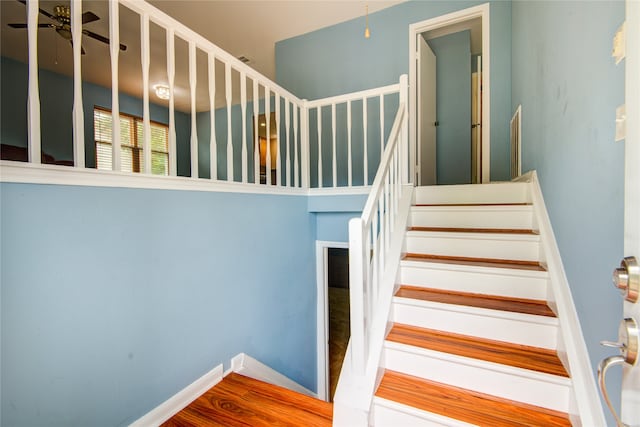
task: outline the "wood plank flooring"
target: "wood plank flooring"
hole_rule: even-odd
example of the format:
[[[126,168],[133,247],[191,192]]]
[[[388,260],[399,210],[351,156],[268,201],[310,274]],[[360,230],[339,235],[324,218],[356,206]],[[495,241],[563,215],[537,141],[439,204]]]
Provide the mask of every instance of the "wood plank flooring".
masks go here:
[[[554,312],[547,305],[546,301],[505,297],[454,291],[403,285],[397,290],[395,296],[405,298],[459,305],[513,312],[551,317],[556,317]]]
[[[467,265],[472,266],[515,269],[538,271],[546,271],[546,268],[538,262],[534,261],[524,261],[484,258],[462,257],[414,253],[406,253],[402,258],[410,261],[418,261],[435,262],[445,264]]]
[[[560,426],[571,426],[568,416],[563,413],[472,391],[435,382],[392,371],[386,370],[375,396],[408,405],[430,412],[477,425],[494,427],[535,426],[553,427]]]
[[[234,373],[230,373],[221,381],[173,417],[162,425],[168,427],[205,426],[226,426],[230,427],[253,426],[283,426],[296,427],[301,426],[328,427],[332,425],[333,405],[323,401]]]
[[[512,366],[565,377],[569,376],[557,355],[556,351],[552,350],[492,340],[441,331],[400,324],[394,324],[386,339],[395,342],[446,353]]]
[[[471,233],[488,233],[503,234],[536,235],[540,234],[536,231],[531,229],[507,229],[485,228],[471,228],[449,227],[431,227],[413,226],[408,228],[409,231],[439,232],[448,232]]]

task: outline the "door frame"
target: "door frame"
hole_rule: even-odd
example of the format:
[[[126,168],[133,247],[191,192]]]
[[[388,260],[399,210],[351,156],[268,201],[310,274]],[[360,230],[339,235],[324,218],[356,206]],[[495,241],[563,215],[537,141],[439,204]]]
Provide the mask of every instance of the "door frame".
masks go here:
[[[418,57],[417,46],[417,37],[424,32],[481,17],[482,23],[482,54],[483,58],[482,81],[483,94],[482,99],[482,170],[481,183],[488,183],[490,179],[490,101],[491,97],[490,84],[490,3],[483,4],[412,24],[409,27],[409,128],[414,130],[409,132],[411,152],[415,161],[413,166],[417,172],[420,167],[420,160],[417,154],[417,126],[413,126],[417,123],[417,61]]]
[[[625,5],[626,45],[625,70],[625,92],[626,124],[625,148],[624,221],[624,255],[640,257],[640,170],[637,166],[640,162],[640,104],[640,82],[637,77],[640,72],[640,2],[627,0]],[[621,417],[623,421],[637,420],[640,413],[640,391],[637,387],[640,383],[640,365],[634,367],[624,366],[623,371],[621,405]],[[634,304],[624,300],[623,307],[623,317],[632,317],[640,322],[640,301]]]
[[[329,401],[329,364],[328,349],[329,327],[328,298],[328,250],[332,248],[349,249],[349,242],[325,241],[316,240],[316,273],[317,295],[317,371],[317,395],[319,399]]]

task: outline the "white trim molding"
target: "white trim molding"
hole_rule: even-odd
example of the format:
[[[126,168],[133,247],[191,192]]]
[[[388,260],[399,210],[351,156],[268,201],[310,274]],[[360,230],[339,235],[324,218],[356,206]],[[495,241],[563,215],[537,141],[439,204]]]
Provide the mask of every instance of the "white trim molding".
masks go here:
[[[490,3],[483,4],[412,24],[409,27],[409,118],[410,149],[413,154],[417,153],[417,126],[415,126],[417,115],[417,102],[416,97],[417,79],[416,72],[417,50],[417,37],[424,32],[477,18],[482,18],[482,84],[483,88],[482,97],[482,153],[488,154],[482,156],[482,170],[481,183],[490,183],[490,130],[491,124],[490,109],[491,105],[490,72],[491,57],[490,46]]]
[[[329,372],[329,364],[328,345],[329,334],[328,293],[328,248],[339,248],[348,249],[348,242],[322,241],[316,241],[316,272],[317,294],[317,357],[317,397],[326,401],[330,401]]]
[[[223,377],[223,365],[220,364],[204,375],[146,414],[131,424],[130,427],[152,427],[159,426],[186,407],[192,402],[221,381]]]
[[[240,353],[231,359],[231,369],[225,373],[225,376],[232,372],[236,373],[277,386],[283,387],[293,391],[313,397],[317,397],[316,393],[311,391],[282,374],[278,372],[254,358],[243,353]]]
[[[546,208],[536,172],[532,171],[521,176],[522,180],[530,182],[531,188],[531,195],[534,212],[534,221],[537,225],[541,239],[541,249],[551,282],[550,293],[548,300],[549,304],[557,314],[560,326],[559,342],[564,344],[558,348],[558,353],[571,377],[575,400],[569,409],[571,419],[574,425],[593,426],[605,426],[606,422],[595,381],[588,352],[560,254]]]

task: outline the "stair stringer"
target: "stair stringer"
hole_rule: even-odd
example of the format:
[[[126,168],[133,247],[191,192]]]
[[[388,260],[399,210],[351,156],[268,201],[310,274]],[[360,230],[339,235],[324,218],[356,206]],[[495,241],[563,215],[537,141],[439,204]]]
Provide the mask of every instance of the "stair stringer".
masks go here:
[[[382,377],[384,370],[380,368],[383,351],[383,345],[387,332],[387,324],[390,317],[393,296],[400,266],[400,260],[403,250],[404,238],[409,219],[410,209],[415,197],[415,188],[410,185],[404,185],[399,203],[397,218],[391,236],[391,243],[385,267],[385,273],[381,281],[379,296],[373,315],[371,323],[371,334],[369,348],[376,350],[371,350],[366,365],[364,375],[359,375],[352,369],[352,352],[351,339],[348,345],[334,397],[333,427],[366,427],[370,425],[374,395],[376,389]]]
[[[530,186],[530,194],[534,210],[533,215],[534,227],[539,228],[540,238],[540,262],[546,265],[550,277],[547,299],[549,305],[556,314],[559,322],[557,353],[572,379],[573,391],[569,409],[569,414],[573,425],[594,426],[607,426],[592,370],[589,356],[582,332],[566,274],[562,262],[537,176],[536,171],[530,171],[518,180],[522,182],[528,182]]]

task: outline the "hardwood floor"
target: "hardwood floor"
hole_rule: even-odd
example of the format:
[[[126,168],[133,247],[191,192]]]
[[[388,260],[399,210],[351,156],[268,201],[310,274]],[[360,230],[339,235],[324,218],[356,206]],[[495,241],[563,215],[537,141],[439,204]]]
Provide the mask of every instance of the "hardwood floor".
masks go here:
[[[235,373],[231,373],[220,382],[162,425],[168,427],[207,426],[219,426],[238,427],[247,426],[264,427],[271,426],[296,427],[300,426],[321,427],[328,427],[332,425],[333,405],[329,403]]]
[[[545,301],[505,297],[454,291],[402,285],[397,291],[395,295],[399,297],[428,301],[490,309],[551,317],[556,317]]]
[[[557,351],[492,340],[401,324],[394,324],[386,339],[395,342],[446,353],[532,370],[565,377],[569,376],[557,355]]]
[[[506,229],[484,228],[470,228],[448,227],[431,227],[413,226],[408,228],[409,231],[441,232],[449,232],[472,233],[481,233],[504,234],[515,234],[536,235],[540,234],[536,231],[531,229]]]
[[[516,269],[539,271],[546,271],[546,268],[537,262],[531,261],[524,261],[497,259],[465,257],[410,253],[406,253],[403,258],[403,259],[411,261],[418,261],[435,262],[443,264],[452,264],[485,267]]]
[[[333,400],[344,358],[347,348],[350,336],[349,313],[349,289],[328,287],[329,301],[329,373],[330,399]]]
[[[475,425],[491,427],[538,426],[542,427],[571,426],[567,414],[518,402],[511,401],[480,393],[427,380],[392,371],[386,370],[381,383],[376,393],[378,397],[390,400],[444,416],[449,417]]]

